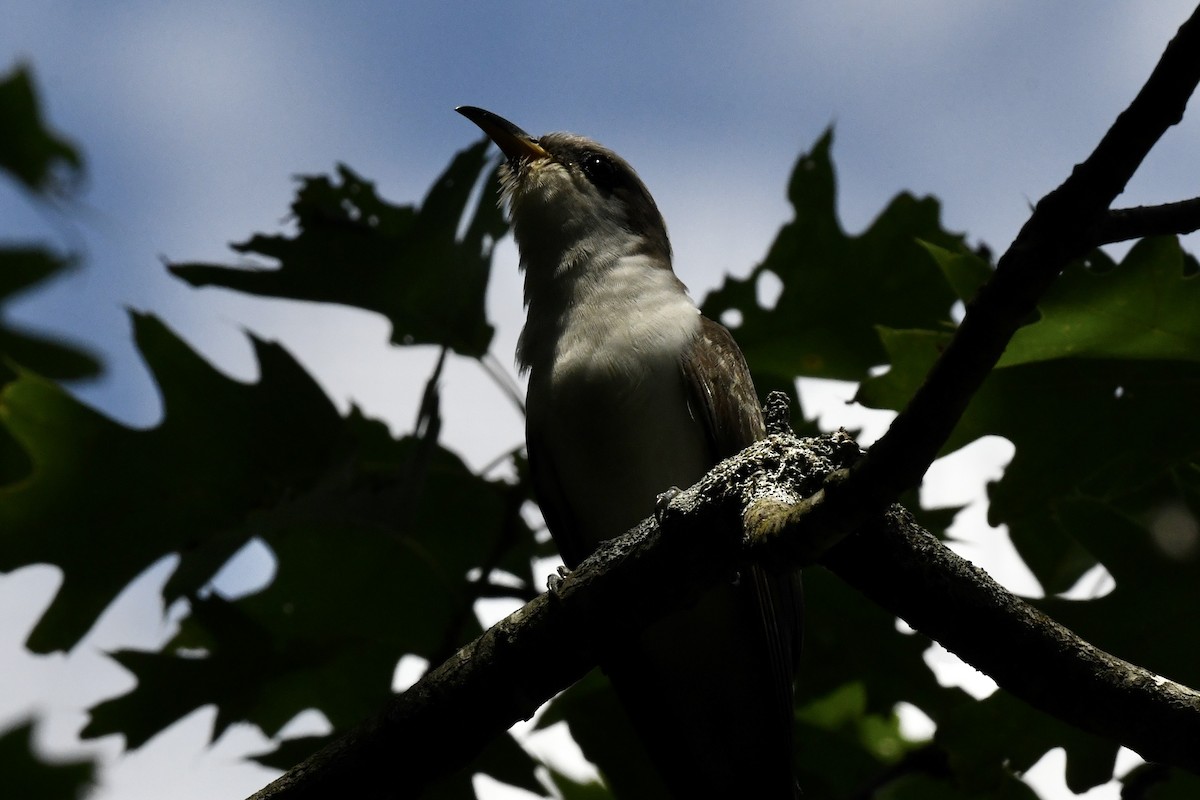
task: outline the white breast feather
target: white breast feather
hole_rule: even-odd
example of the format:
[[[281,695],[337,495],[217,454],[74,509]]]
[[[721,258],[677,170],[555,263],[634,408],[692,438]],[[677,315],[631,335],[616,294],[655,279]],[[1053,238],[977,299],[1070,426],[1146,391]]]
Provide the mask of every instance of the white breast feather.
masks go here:
[[[679,355],[699,332],[699,311],[669,271],[650,265],[643,255],[623,258],[586,292],[563,318],[560,330],[550,334],[555,343],[550,378],[555,383],[592,373],[598,376],[626,374],[630,377],[658,369],[678,369]]]

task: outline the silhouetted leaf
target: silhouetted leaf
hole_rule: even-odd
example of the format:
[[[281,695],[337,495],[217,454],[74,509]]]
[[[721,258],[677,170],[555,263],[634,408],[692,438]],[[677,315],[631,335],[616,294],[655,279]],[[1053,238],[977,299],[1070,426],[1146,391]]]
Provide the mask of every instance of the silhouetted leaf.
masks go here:
[[[300,736],[283,740],[276,749],[266,753],[249,756],[250,759],[265,766],[284,771],[299,763],[307,757],[329,743],[336,737],[332,734],[324,735]]]
[[[95,358],[79,349],[14,327],[10,322],[0,322],[0,354],[25,367],[47,377],[60,380],[73,380],[96,376],[100,371],[100,364]],[[59,257],[42,248],[32,247],[0,248],[0,299],[7,299],[70,268],[70,260]]]
[[[468,774],[484,772],[502,783],[524,789],[537,794],[544,794],[544,788],[534,775],[534,770],[538,763],[509,735],[502,735],[493,740],[464,772]]]
[[[291,209],[299,231],[294,237],[260,234],[233,248],[239,252],[269,259],[278,266],[269,269],[258,266],[229,267],[201,264],[171,264],[170,271],[195,286],[216,285],[258,295],[344,304],[379,312],[391,320],[394,344],[442,344],[463,355],[479,357],[485,353],[494,331],[486,318],[484,299],[494,242],[508,229],[490,191],[496,176],[489,170],[481,199],[470,214],[471,193],[488,163],[485,141],[460,152],[429,192],[420,208],[390,204],[378,197],[373,184],[340,165],[336,182],[326,177],[305,177]],[[456,232],[465,224],[462,239]]]
[[[872,366],[886,362],[886,355],[874,331],[877,325],[903,328],[947,325],[955,297],[920,242],[929,242],[951,249],[962,249],[962,238],[941,229],[937,200],[899,194],[862,234],[847,236],[837,218],[835,180],[830,156],[833,134],[827,131],[808,154],[801,155],[791,177],[788,193],[796,218],[781,229],[763,262],[745,279],[727,278],[723,286],[709,295],[703,305],[704,314],[717,319],[731,309],[740,313],[743,322],[733,331],[756,376],[778,376],[788,381],[798,376],[862,380]],[[784,286],[773,310],[762,310],[756,299],[756,281],[767,271],[779,276]]]
[[[1163,481],[1168,489],[1136,499],[1150,502],[1138,519],[1109,503],[1089,498],[1062,499],[1054,508],[1061,525],[1107,568],[1117,583],[1110,593],[1087,602],[1048,597],[1034,602],[1037,606],[1097,646],[1159,674],[1190,686],[1200,685],[1200,620],[1193,614],[1164,613],[1164,609],[1182,609],[1194,606],[1200,579],[1200,561],[1194,515],[1180,501],[1174,476]],[[1174,510],[1185,539],[1172,541],[1163,512]]]
[[[1193,360],[1178,360],[1183,341],[1200,340],[1200,315],[1188,315],[1171,297],[1195,293],[1196,278],[1184,276],[1178,246],[1161,240],[1138,244],[1118,267],[1100,275],[1077,264],[1069,269],[1049,297],[1041,320],[1017,333],[1012,356],[1007,354],[973,400],[943,452],[949,452],[989,433],[1006,437],[1017,450],[1002,479],[991,486],[990,523],[1006,524],[1025,561],[1050,593],[1068,589],[1096,560],[1078,542],[1083,532],[1068,530],[1054,508],[1060,499],[1082,495],[1116,502],[1166,474],[1173,474],[1200,460],[1200,428],[1187,422],[1200,404],[1200,367]],[[862,384],[859,400],[872,407],[902,408],[949,340],[949,334],[930,330],[882,330],[881,338],[892,362],[888,372]],[[1085,314],[1069,300],[1077,288],[1089,313],[1108,321],[1123,320],[1123,336],[1111,337],[1093,325],[1071,322]],[[1068,333],[1078,327],[1081,339],[1071,342]]]
[[[46,128],[43,122],[30,71],[25,66],[20,66],[0,78],[0,118],[3,122],[3,133],[0,137],[0,166],[33,192],[43,194],[59,192],[82,176],[82,159],[74,147]],[[0,325],[0,356],[8,362],[15,362],[46,376],[62,380],[80,379],[96,375],[101,368],[95,358],[78,349],[16,327],[4,320]],[[11,244],[0,248],[0,301],[4,301],[68,269],[72,264],[72,259],[56,255],[46,247],[24,244]],[[0,362],[0,383],[15,376],[7,364]],[[0,468],[0,477],[22,473]],[[0,456],[7,461],[19,460],[19,456]]]
[[[1200,777],[1158,764],[1141,764],[1122,777],[1122,797],[1132,800],[1192,800],[1200,795]]]
[[[602,783],[593,781],[585,782],[577,781],[556,770],[550,769],[550,778],[559,795],[565,800],[611,800],[615,797]]]
[[[1057,747],[1065,748],[1067,756],[1066,782],[1073,792],[1081,793],[1111,779],[1118,748],[1116,743],[1084,732],[1037,710],[1003,691],[998,691],[982,701],[962,705],[939,725],[936,740],[949,754],[954,773],[964,786],[976,791],[984,791],[1001,783],[1014,772],[1023,773],[1033,766],[1046,752]]]
[[[595,669],[552,701],[539,720],[539,727],[546,727],[560,721],[566,721],[572,737],[589,760],[597,766],[613,794],[623,800],[667,796],[666,788],[638,740],[632,724],[622,707],[607,677],[599,669]]]
[[[182,567],[199,558],[210,568],[172,596],[198,589],[253,533],[240,527],[249,511],[272,504],[351,455],[352,442],[342,431],[340,416],[315,383],[277,346],[255,341],[262,376],[258,385],[242,385],[216,372],[153,317],[135,315],[135,336],[163,395],[165,421],[153,430],[129,430],[77,402],[53,383],[30,374],[7,385],[0,396],[0,419],[31,456],[36,469],[29,480],[0,489],[0,570],[38,562],[58,565],[64,573],[63,587],[28,639],[30,648],[39,652],[69,648],[85,633],[99,614],[128,582],[168,552],[182,553]]]
[[[3,777],[4,795],[10,798],[56,800],[72,800],[83,797],[95,784],[96,766],[92,760],[85,758],[61,758],[49,759],[35,753],[31,724],[25,723],[0,734],[0,773]]]
[[[408,558],[450,558],[438,580],[447,585],[463,580],[473,561],[517,514],[520,498],[507,499],[511,486],[480,481],[456,458],[437,447],[423,452],[416,442],[382,442],[387,430],[356,415],[344,420],[309,376],[280,347],[255,341],[262,376],[256,385],[241,384],[218,373],[151,317],[136,316],[136,337],[163,395],[165,419],[156,429],[142,431],[125,428],[80,405],[52,383],[32,375],[23,376],[0,393],[0,417],[38,466],[32,479],[0,489],[0,570],[38,562],[56,564],[65,572],[62,589],[30,637],[30,648],[41,651],[71,647],[127,582],[164,555],[176,551],[183,557],[167,588],[167,600],[196,593],[228,558],[254,536],[262,537],[280,554],[304,538],[284,534],[298,527],[319,539],[321,531],[346,531],[341,547],[376,565],[378,554],[355,550],[356,537],[371,536],[390,548],[405,548],[406,538],[392,539],[385,532],[414,530],[427,537],[443,529],[475,532],[478,537],[446,534]],[[281,566],[281,576],[299,568],[308,551],[302,548]],[[390,463],[357,461],[363,446],[376,459],[386,455]],[[309,579],[328,585],[319,562]],[[467,498],[479,486],[488,497]],[[454,480],[439,484],[443,471]]]
[[[38,192],[54,193],[65,188],[66,182],[76,181],[82,173],[82,158],[74,146],[47,128],[43,121],[30,70],[25,65],[19,65],[11,72],[0,77],[0,119],[4,120],[4,135],[0,140],[0,169],[6,170],[29,189]]]

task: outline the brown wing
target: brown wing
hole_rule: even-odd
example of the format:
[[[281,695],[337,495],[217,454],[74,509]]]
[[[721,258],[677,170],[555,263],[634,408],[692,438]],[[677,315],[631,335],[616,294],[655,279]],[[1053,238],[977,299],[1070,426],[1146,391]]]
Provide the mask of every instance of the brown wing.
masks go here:
[[[545,430],[545,426],[538,423],[536,406],[527,408],[526,431],[526,450],[535,497],[548,529],[552,534],[565,564],[572,570],[590,553],[584,548],[571,546],[580,538],[568,534],[577,530],[576,523],[558,478],[557,470],[550,455],[550,449],[543,440],[540,432]]]
[[[692,399],[692,412],[705,426],[716,460],[735,454],[765,435],[763,415],[745,359],[729,331],[721,325],[702,316],[702,326],[689,357],[683,359],[682,368]],[[768,571],[754,564],[748,571],[762,625],[763,642],[770,664],[771,678],[777,693],[781,719],[790,741],[793,717],[794,677],[801,647],[803,596],[799,570],[784,574]]]
[[[723,326],[705,317],[701,317],[701,329],[682,365],[685,381],[692,396],[692,413],[705,427],[715,457],[714,462],[731,456],[766,435],[761,407],[745,359],[729,331]]]

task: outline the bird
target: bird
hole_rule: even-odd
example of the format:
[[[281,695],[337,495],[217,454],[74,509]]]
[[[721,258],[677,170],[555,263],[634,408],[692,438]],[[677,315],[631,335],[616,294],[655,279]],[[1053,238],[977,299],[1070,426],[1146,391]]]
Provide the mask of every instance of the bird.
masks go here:
[[[500,116],[474,106],[456,108],[502,150],[500,202],[507,207],[524,277],[525,324],[517,343],[517,365],[527,374],[526,449],[535,497],[566,566],[572,569],[603,541],[618,536],[655,512],[663,492],[692,485],[717,463],[765,436],[762,410],[744,357],[727,328],[702,315],[674,270],[665,221],[648,189],[627,161],[594,140],[563,131],[535,137]],[[730,580],[706,591],[694,607],[667,615],[615,652],[602,655],[601,664],[667,790],[675,797],[799,798],[793,763],[794,679],[802,637],[802,594],[799,571],[774,572],[749,562],[730,566]]]

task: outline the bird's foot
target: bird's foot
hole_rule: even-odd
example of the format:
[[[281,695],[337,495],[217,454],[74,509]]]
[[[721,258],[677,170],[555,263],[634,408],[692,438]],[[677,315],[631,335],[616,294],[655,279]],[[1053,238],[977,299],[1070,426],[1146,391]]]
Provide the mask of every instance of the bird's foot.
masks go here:
[[[569,570],[563,565],[559,565],[554,573],[548,576],[547,581],[547,589],[552,598],[560,598],[559,590],[564,579],[569,574]]]
[[[660,526],[663,524],[670,502],[682,492],[677,486],[673,486],[656,496],[654,513],[656,521]]]

